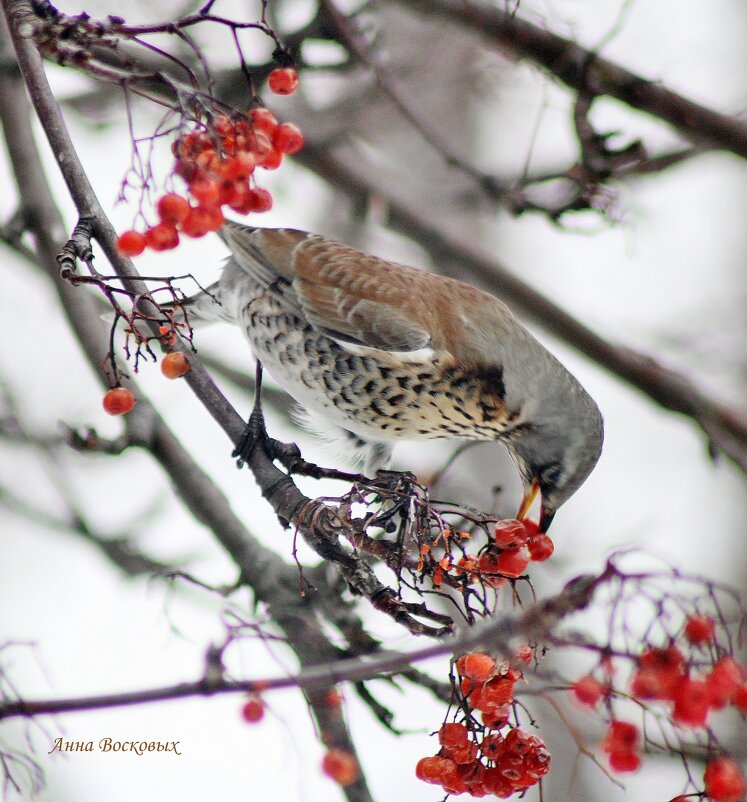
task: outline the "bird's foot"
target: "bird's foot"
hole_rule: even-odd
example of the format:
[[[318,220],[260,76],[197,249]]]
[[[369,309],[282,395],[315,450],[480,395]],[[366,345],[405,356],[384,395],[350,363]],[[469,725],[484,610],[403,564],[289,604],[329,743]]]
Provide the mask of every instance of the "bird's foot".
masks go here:
[[[264,417],[260,406],[255,406],[246,424],[242,435],[231,455],[232,457],[237,459],[237,467],[240,469],[251,460],[252,455],[256,447],[260,445],[265,452],[269,454],[269,438],[266,431]]]
[[[387,494],[403,494],[410,495],[414,487],[418,484],[417,477],[412,473],[408,471],[400,471],[379,469],[374,478],[365,480],[365,484],[375,490],[379,490]]]
[[[241,438],[231,456],[236,458],[238,469],[250,460],[257,446],[273,461],[277,460],[290,474],[308,476],[319,479],[330,478],[353,482],[367,481],[366,477],[360,474],[345,472],[319,466],[304,459],[298,446],[294,443],[285,443],[269,436],[266,430],[264,418],[261,408],[255,407],[248,420]]]

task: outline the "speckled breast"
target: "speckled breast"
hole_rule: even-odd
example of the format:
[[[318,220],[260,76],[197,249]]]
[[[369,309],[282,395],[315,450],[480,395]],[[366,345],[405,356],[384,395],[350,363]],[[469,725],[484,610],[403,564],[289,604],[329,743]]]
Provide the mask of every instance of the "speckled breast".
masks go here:
[[[364,437],[380,440],[458,438],[493,440],[497,438],[514,416],[508,413],[503,402],[504,390],[501,371],[493,368],[471,369],[456,365],[450,356],[397,353],[341,344],[317,330],[306,321],[265,296],[250,303],[244,311],[242,322],[254,353],[271,375],[301,406],[323,414],[339,425]]]

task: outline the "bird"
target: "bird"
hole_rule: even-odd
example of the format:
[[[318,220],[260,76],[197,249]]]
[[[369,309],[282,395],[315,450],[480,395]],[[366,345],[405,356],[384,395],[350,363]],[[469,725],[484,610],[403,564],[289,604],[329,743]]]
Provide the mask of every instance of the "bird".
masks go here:
[[[371,475],[389,466],[393,447],[399,441],[444,438],[500,442],[505,446],[519,471],[524,492],[516,517],[526,521],[536,497],[540,496],[539,530],[546,533],[559,507],[582,485],[600,458],[603,440],[603,420],[598,406],[573,375],[521,324],[502,301],[481,289],[449,277],[388,261],[320,235],[289,228],[259,228],[227,220],[218,233],[231,251],[218,282],[181,303],[192,321],[225,321],[241,327],[257,360],[301,407],[305,425],[338,444]]]

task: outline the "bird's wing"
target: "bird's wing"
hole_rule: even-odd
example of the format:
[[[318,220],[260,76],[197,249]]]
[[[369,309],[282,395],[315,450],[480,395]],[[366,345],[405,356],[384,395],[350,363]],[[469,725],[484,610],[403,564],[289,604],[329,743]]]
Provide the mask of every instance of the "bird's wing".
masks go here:
[[[415,351],[432,345],[432,332],[418,280],[419,271],[390,263],[336,242],[311,235],[295,251],[293,265],[295,277],[293,285],[306,316],[311,323],[333,338],[373,348],[401,352]]]
[[[309,322],[334,339],[378,349],[407,352],[429,347],[432,338],[421,290],[422,272],[367,255],[355,249],[320,236],[289,229],[254,229],[228,221],[219,232],[231,250],[238,265],[256,282],[279,297],[285,305],[300,309]]]
[[[294,277],[291,265],[292,251],[307,235],[303,232],[287,229],[261,229],[249,227],[227,220],[218,233],[229,248],[238,266],[258,284],[265,288],[270,288],[281,278],[290,284]]]

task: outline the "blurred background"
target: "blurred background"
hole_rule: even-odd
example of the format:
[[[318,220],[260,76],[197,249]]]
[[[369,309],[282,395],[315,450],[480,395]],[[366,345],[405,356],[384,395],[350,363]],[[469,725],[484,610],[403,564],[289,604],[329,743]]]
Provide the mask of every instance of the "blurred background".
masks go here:
[[[514,61],[467,30],[402,2],[375,2],[362,9],[354,24],[393,90],[443,150],[435,149],[391,101],[365,65],[350,64],[344,48],[318,36],[303,45],[302,89],[292,98],[263,97],[278,115],[301,126],[311,146],[263,181],[276,198],[272,211],[252,223],[317,231],[387,258],[427,269],[445,269],[428,245],[391,220],[398,205],[413,209],[439,231],[478,248],[609,341],[638,350],[681,372],[706,393],[744,411],[747,370],[747,226],[747,169],[737,155],[707,151],[650,174],[630,174],[602,185],[585,210],[549,214],[570,199],[564,179],[526,183],[527,177],[564,175],[579,159],[579,141],[573,126],[574,94],[530,61]],[[0,443],[0,659],[4,678],[25,698],[67,697],[146,688],[200,677],[207,647],[222,637],[227,607],[251,614],[252,595],[244,589],[228,601],[194,586],[124,573],[95,545],[61,523],[79,510],[100,537],[133,536],[141,553],[219,586],[236,581],[236,566],[174,496],[168,479],[146,454],[133,449],[116,458],[45,447],[63,423],[115,437],[122,425],[101,410],[102,386],[84,362],[47,276],[4,246],[0,306],[0,407],[4,419],[21,423],[23,437],[4,427]],[[682,569],[745,587],[747,503],[743,473],[730,460],[709,455],[707,440],[693,421],[656,406],[647,396],[548,333],[530,309],[512,308],[588,389],[606,417],[606,442],[599,466],[553,524],[556,555],[531,573],[538,595],[550,594],[580,573],[598,571],[612,550],[632,547],[668,560]],[[240,721],[238,697],[200,699],[2,724],[0,736],[6,747],[26,752],[32,743],[47,780],[38,800],[227,799],[335,802],[343,795],[317,768],[323,751],[300,693],[271,693],[267,719],[253,728]],[[656,4],[615,0],[522,0],[516,13],[696,102],[743,120],[747,85],[747,6],[740,0],[660,0]],[[349,689],[345,691],[347,716],[374,799],[428,802],[440,794],[413,777],[416,759],[432,752],[443,709],[425,693],[377,684],[377,695],[395,711],[400,738],[386,731]],[[197,462],[226,493],[236,513],[265,545],[290,561],[292,533],[282,530],[247,473],[235,470],[228,441],[183,383],[165,381],[156,364],[142,364],[137,380]],[[48,73],[85,167],[118,231],[131,227],[137,195],[117,203],[132,148],[119,93],[52,64]],[[545,800],[667,800],[681,792],[681,765],[653,760],[618,788],[580,753],[553,709],[539,700],[533,706],[554,759]],[[522,492],[514,469],[501,446],[481,444],[458,456],[433,489],[433,495],[512,516]],[[595,100],[588,119],[619,148],[641,139],[650,155],[673,152],[690,144],[664,123],[609,98]],[[226,252],[216,235],[163,254],[146,253],[136,261],[142,275],[194,274],[203,285],[215,280]],[[73,740],[180,740],[182,755],[46,754],[59,736]],[[205,23],[190,31],[238,107],[247,102],[225,31]],[[292,671],[296,663],[284,645],[254,640],[235,650],[231,669],[247,678]],[[197,352],[251,376],[254,368],[248,346],[234,328],[216,326],[197,332]],[[445,464],[456,445],[438,442],[397,446],[395,466],[428,477]],[[96,18],[115,13],[136,24],[175,18],[174,4],[94,1],[84,9]],[[544,211],[524,211],[488,197],[464,169],[446,164],[444,150],[498,180]],[[267,411],[272,436],[298,442],[307,459],[327,465],[330,453],[293,424],[283,404]],[[271,19],[282,35],[300,31],[315,19],[316,2],[270,2]],[[360,611],[370,631],[394,648],[413,644],[407,632],[363,605]],[[77,216],[41,133],[49,180],[70,231]],[[18,208],[11,168],[4,156],[0,160],[0,217],[7,222]],[[161,114],[152,104],[136,101],[132,124],[136,137],[151,134]],[[216,380],[242,415],[250,410],[251,394],[217,370]],[[250,66],[270,59],[273,43],[248,32],[243,47]],[[255,19],[255,3],[218,2],[212,11],[236,19]],[[591,744],[601,730],[592,717],[571,707],[568,713]],[[152,153],[157,183],[171,168],[167,141]],[[311,496],[340,494],[340,484],[300,480]],[[368,190],[348,192],[329,160]],[[422,666],[443,680],[447,660]],[[317,556],[299,543],[300,561],[314,565]],[[478,281],[453,259],[450,274]],[[9,800],[29,796],[27,781],[20,793],[7,789]],[[66,0],[58,6],[70,15],[83,10]]]

